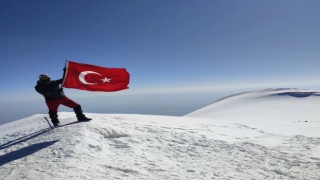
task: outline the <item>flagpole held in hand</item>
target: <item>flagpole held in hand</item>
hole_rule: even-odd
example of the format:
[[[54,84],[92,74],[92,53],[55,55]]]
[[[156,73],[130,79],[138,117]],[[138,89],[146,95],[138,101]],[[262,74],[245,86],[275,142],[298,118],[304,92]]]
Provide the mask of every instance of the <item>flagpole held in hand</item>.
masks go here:
[[[65,65],[63,69],[63,78],[62,76],[63,80],[62,86],[64,86],[65,79],[67,68],[68,60],[66,60]]]

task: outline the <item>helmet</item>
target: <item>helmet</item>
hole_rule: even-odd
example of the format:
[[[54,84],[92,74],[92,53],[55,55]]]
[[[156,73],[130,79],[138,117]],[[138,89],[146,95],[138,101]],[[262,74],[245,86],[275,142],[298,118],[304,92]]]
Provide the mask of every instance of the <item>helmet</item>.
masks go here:
[[[40,74],[39,76],[39,80],[42,82],[50,82],[50,75],[48,74]]]

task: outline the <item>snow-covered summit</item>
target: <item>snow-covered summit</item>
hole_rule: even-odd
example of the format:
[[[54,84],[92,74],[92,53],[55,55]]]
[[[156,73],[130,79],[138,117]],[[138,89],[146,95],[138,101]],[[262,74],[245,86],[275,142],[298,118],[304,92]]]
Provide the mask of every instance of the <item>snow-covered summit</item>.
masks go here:
[[[298,132],[302,135],[313,136],[319,136],[320,134],[319,127],[320,129],[320,91],[283,88],[281,89],[268,89],[241,93],[223,98],[205,107],[186,115],[186,117],[195,117],[202,118],[217,119],[236,122],[248,125],[255,128],[264,129],[275,133],[294,134]]]
[[[190,113],[191,114],[187,114],[187,116],[199,116],[203,115],[207,112],[211,111],[215,111],[215,108],[222,106],[226,106],[226,110],[230,108],[230,104],[231,105],[237,102],[241,102],[246,103],[252,101],[256,101],[259,99],[268,100],[272,99],[275,101],[281,101],[286,98],[282,98],[284,97],[305,98],[307,98],[303,100],[309,101],[313,101],[311,100],[317,99],[319,99],[315,97],[320,97],[320,91],[314,90],[307,90],[288,88],[280,88],[276,89],[268,89],[253,91],[245,92],[225,97],[218,100],[210,105]],[[297,99],[293,99],[290,101],[294,102],[295,101],[300,101]]]
[[[60,112],[59,116],[62,126],[55,129],[51,129],[43,114],[39,114],[0,126],[0,179],[12,180],[17,179],[112,179],[220,179],[316,179],[320,176],[318,172],[320,165],[320,149],[319,118],[317,119],[311,107],[319,105],[319,97],[316,91],[307,91],[288,89],[266,90],[240,94],[223,99],[195,113],[189,114],[199,117],[181,117],[125,114],[100,114],[86,113],[87,116],[93,118],[92,122],[76,123],[74,113]],[[307,97],[299,98],[280,94],[289,92],[312,93]],[[300,115],[308,118],[308,122],[297,119],[286,119],[284,111],[289,114]],[[277,104],[282,107],[291,106],[279,111],[268,106]],[[275,113],[275,115],[265,118],[269,113]],[[258,112],[250,111],[253,107]]]

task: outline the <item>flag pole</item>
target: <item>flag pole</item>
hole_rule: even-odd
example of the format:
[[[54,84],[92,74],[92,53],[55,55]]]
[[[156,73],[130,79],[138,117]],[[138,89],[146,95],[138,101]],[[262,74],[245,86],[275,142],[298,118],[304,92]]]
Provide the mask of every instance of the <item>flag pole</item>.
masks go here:
[[[67,75],[68,65],[68,61],[66,58],[65,65],[65,66],[63,70],[64,71],[63,74],[63,81],[62,86],[64,86],[65,79],[66,73]]]

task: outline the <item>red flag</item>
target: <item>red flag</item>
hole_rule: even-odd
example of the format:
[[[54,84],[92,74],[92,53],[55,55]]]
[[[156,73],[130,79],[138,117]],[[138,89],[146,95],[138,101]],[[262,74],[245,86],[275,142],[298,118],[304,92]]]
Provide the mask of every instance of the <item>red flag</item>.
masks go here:
[[[128,88],[129,81],[130,77],[129,73],[127,72],[125,68],[109,68],[92,65],[87,64],[83,64],[70,61],[67,61],[65,78],[64,79],[63,86],[67,88],[72,88],[90,91],[102,91],[106,92],[123,90]]]

